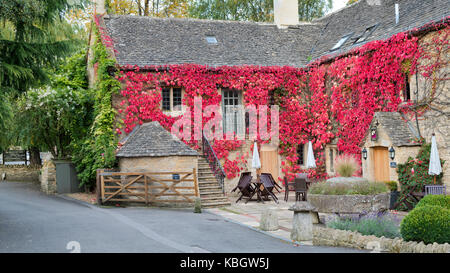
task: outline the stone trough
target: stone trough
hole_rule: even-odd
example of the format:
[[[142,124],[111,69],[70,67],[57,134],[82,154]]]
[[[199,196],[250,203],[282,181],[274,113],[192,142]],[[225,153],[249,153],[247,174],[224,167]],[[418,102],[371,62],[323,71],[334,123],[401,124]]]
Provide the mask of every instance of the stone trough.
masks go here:
[[[330,195],[312,194],[308,194],[308,200],[313,206],[317,208],[320,213],[334,213],[357,214],[364,214],[372,212],[380,212],[385,211],[389,209],[390,195],[389,193],[381,193],[383,194],[371,195]]]

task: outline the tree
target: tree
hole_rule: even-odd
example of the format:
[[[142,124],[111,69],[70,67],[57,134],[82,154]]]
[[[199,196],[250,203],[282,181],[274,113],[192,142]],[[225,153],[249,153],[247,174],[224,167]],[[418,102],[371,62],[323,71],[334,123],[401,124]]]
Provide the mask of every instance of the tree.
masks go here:
[[[9,0],[0,2],[0,56],[0,96],[3,100],[8,92],[15,96],[26,91],[30,88],[40,86],[49,80],[45,71],[45,67],[55,66],[62,57],[70,53],[76,47],[75,38],[77,33],[65,20],[63,16],[68,9],[81,7],[87,0]],[[39,158],[37,148],[32,144],[28,148],[33,152],[31,159]],[[7,121],[0,116],[0,124],[4,125]],[[31,164],[40,164],[32,160]],[[4,143],[9,139],[0,140]]]
[[[52,69],[51,82],[44,87],[29,90],[27,93],[22,95],[18,101],[15,114],[17,127],[16,132],[18,136],[18,144],[27,145],[31,144],[36,147],[42,148],[51,152],[54,158],[68,158],[71,154],[71,145],[73,141],[77,141],[85,137],[92,122],[92,108],[93,94],[87,88],[87,76],[85,60],[85,50],[74,55],[63,62],[56,68]]]
[[[109,14],[136,15],[144,16],[163,17],[186,17],[188,14],[188,8],[192,0],[106,0],[106,6]]]
[[[273,21],[273,0],[242,0],[238,1],[234,0],[196,0],[191,5],[189,11],[189,16],[202,19],[231,20],[254,21],[265,22]],[[332,8],[332,0],[299,0],[299,19],[303,21],[310,21],[315,18],[323,16],[326,12]]]
[[[72,29],[66,24],[64,24],[64,18],[60,15],[70,8],[75,7],[86,0],[71,1],[67,0],[11,0],[0,2],[0,19],[2,23],[0,27],[0,85],[1,91],[12,91],[25,92],[28,88],[37,86],[48,80],[47,76],[44,71],[45,66],[54,66],[60,57],[64,56],[71,52],[74,46],[74,42]],[[73,2],[78,4],[68,4]]]

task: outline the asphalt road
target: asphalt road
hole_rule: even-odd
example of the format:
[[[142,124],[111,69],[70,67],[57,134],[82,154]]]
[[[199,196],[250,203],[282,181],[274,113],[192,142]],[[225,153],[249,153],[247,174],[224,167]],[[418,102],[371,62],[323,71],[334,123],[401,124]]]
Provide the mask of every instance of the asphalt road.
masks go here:
[[[65,253],[77,250],[83,252],[99,252],[103,253],[114,252],[124,253],[135,252],[151,253],[202,252],[229,252],[233,253],[290,252],[306,253],[329,252],[360,252],[354,249],[308,246],[294,246],[289,243],[234,223],[230,222],[219,216],[209,213],[196,214],[189,210],[180,209],[99,207],[55,196],[49,196],[40,192],[38,185],[22,182],[0,182],[0,252],[50,252]]]

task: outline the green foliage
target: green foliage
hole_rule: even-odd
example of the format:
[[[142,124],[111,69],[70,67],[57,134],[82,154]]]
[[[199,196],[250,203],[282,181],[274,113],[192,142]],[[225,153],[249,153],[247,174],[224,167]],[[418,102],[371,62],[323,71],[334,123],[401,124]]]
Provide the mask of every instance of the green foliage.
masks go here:
[[[388,182],[384,182],[388,187],[390,190],[391,191],[396,191],[398,190],[398,186],[396,181],[386,181]]]
[[[244,0],[240,1],[232,0],[200,0],[193,2],[189,9],[189,14],[191,17],[203,19],[228,20],[267,22],[273,22],[273,0]],[[299,0],[299,17],[300,21],[310,21],[315,18],[323,16],[328,10],[332,8],[332,0]]]
[[[443,208],[450,209],[450,196],[444,195],[427,195],[419,201],[415,208],[417,208],[425,206],[438,206]]]
[[[313,194],[334,195],[350,195],[354,194],[363,195],[372,195],[377,194],[384,193],[388,192],[388,188],[384,183],[376,182],[355,182],[351,183],[327,182],[321,182],[317,183],[313,183],[309,189],[309,193]]]
[[[400,236],[398,221],[392,217],[388,215],[378,215],[368,215],[363,217],[359,219],[356,218],[344,219],[339,218],[335,220],[326,223],[327,227],[336,229],[345,230],[356,231],[364,235],[373,235],[379,237],[383,236],[387,238],[395,238]]]
[[[16,117],[18,123],[19,133],[22,137],[24,142],[34,146],[42,147],[51,152],[54,158],[68,158],[71,152],[69,146],[73,139],[79,138],[84,132],[83,128],[86,128],[86,121],[89,120],[89,113],[91,108],[90,103],[92,99],[89,93],[82,89],[74,89],[70,87],[52,87],[48,86],[45,88],[34,89],[27,92],[19,101]]]
[[[437,243],[450,243],[450,210],[442,207],[425,205],[413,209],[401,222],[400,229],[401,234],[404,240],[409,241],[422,241],[427,244],[436,242]]]
[[[13,117],[13,113],[9,96],[5,96],[1,99],[0,100],[0,153],[7,149],[10,143],[10,130],[11,132],[10,124],[12,123]]]
[[[73,36],[74,32],[72,28],[61,16],[68,9],[74,7],[79,7],[81,2],[85,2],[85,0],[72,1],[64,0],[49,0],[45,1],[37,0],[9,0],[0,2],[0,43],[0,83],[1,91],[5,91],[24,92],[31,87],[38,87],[49,79],[44,71],[45,67],[57,65],[60,57],[66,56],[74,50],[77,44]]]
[[[430,154],[431,148],[431,144],[427,143],[424,143],[418,153],[415,159],[409,157],[405,163],[397,165],[398,178],[400,185],[401,193],[400,191],[399,202],[407,202],[414,205],[416,204],[416,200],[412,198],[407,198],[407,193],[411,191],[421,192],[424,190],[424,186],[434,184],[434,177],[428,174]],[[442,184],[443,172],[438,176],[436,176],[436,184]],[[401,210],[405,210],[408,208],[403,204],[397,209]],[[441,165],[444,165],[445,161],[441,159]],[[412,168],[414,171],[413,173]]]
[[[76,166],[81,185],[94,186],[96,175],[96,170],[100,168],[113,168],[116,164],[115,151],[117,147],[117,138],[114,132],[114,128],[116,112],[112,106],[112,95],[120,91],[121,86],[119,81],[107,73],[111,67],[115,67],[115,61],[111,59],[105,46],[100,42],[98,29],[95,28],[95,34],[97,38],[94,48],[93,55],[93,63],[98,64],[97,75],[97,80],[95,88],[94,111],[94,120],[85,138],[73,143],[73,160]]]

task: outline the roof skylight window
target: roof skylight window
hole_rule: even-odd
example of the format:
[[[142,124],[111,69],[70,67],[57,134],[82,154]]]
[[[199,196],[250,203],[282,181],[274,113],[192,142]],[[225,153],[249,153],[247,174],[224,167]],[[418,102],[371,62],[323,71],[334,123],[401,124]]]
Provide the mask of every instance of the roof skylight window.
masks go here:
[[[332,47],[330,51],[333,51],[338,49],[342,47],[345,43],[353,34],[353,33],[349,34],[348,34],[344,36]]]
[[[377,28],[378,24],[376,24],[369,27],[367,27],[365,31],[359,36],[354,39],[354,43],[353,44],[359,43],[363,42],[369,38],[375,30]]]
[[[214,36],[206,36],[206,40],[208,43],[209,44],[216,44],[218,43],[216,37]]]

